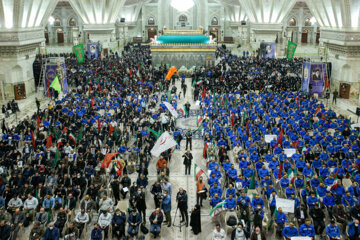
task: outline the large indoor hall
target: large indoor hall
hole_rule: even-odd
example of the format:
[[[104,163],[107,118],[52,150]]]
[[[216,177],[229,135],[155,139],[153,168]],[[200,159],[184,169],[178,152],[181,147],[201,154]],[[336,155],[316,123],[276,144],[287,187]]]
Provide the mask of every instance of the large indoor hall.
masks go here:
[[[360,0],[0,0],[0,163],[0,240],[148,240],[152,239],[175,240],[360,240]]]

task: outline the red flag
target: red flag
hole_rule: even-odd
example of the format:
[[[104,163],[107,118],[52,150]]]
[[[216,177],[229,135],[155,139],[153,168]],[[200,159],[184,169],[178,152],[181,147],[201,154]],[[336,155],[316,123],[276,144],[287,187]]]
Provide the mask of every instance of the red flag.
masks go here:
[[[326,113],[322,113],[322,115],[321,119],[324,120],[326,119],[325,114]]]
[[[90,93],[92,89],[91,85],[89,85],[88,95],[90,95]]]
[[[33,148],[35,148],[35,140],[34,136],[33,131],[31,131],[32,143]]]
[[[234,123],[235,119],[235,115],[236,114],[232,113],[231,122],[232,126],[234,126],[235,122]]]
[[[207,159],[206,158],[207,153],[206,155],[206,153],[209,146],[208,147],[208,143],[206,143],[203,150],[203,158]]]
[[[99,82],[98,85],[98,91],[101,92],[101,87]]]
[[[93,107],[95,103],[95,100],[92,96],[91,103],[92,108]]]
[[[203,100],[205,98],[206,94],[206,89],[204,88],[201,96]]]
[[[130,77],[132,77],[132,74],[133,70],[134,69],[130,68]]]
[[[110,123],[109,125],[109,137],[111,135],[114,130],[114,128]]]
[[[314,115],[312,116],[316,117],[316,115],[320,112],[321,106],[319,105],[315,111]]]
[[[296,149],[299,143],[299,141],[295,141],[297,142],[293,142],[294,149],[295,147]]]
[[[283,163],[281,160],[280,167],[278,175],[278,180],[282,179],[281,178],[283,167]]]
[[[282,144],[283,134],[283,130],[282,127],[279,135],[278,138],[278,144]]]
[[[67,133],[67,127],[64,127],[62,131],[62,133]]]
[[[246,125],[246,129],[247,135],[249,138],[249,120],[247,120]]]
[[[100,131],[101,126],[101,122],[99,117],[98,122],[98,131]]]
[[[108,168],[111,162],[112,158],[118,154],[118,152],[114,153],[107,153],[104,158],[101,164],[101,168]]]
[[[46,139],[46,148],[48,148],[52,147],[53,143],[52,145],[52,137],[50,136],[49,135]]]
[[[40,127],[40,123],[41,121],[38,115],[37,116],[37,127],[39,128]]]

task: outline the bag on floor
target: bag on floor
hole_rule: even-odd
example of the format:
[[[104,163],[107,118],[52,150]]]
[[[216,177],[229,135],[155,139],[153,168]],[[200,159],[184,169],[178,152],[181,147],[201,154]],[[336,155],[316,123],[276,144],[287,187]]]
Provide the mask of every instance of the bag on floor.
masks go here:
[[[141,224],[141,232],[144,234],[148,234],[149,230],[146,228],[145,224]]]

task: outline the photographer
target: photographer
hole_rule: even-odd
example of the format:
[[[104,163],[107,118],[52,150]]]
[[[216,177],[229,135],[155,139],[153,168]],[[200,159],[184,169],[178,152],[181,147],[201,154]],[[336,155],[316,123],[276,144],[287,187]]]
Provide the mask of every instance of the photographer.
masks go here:
[[[177,193],[176,200],[178,204],[178,207],[180,211],[182,218],[181,223],[185,221],[186,218],[186,227],[188,227],[188,212],[187,214],[188,205],[187,203],[188,199],[187,194],[185,190],[182,189],[184,188],[179,188],[179,192]]]
[[[160,200],[162,197],[162,189],[160,184],[157,180],[151,187],[151,190],[150,191],[153,195],[155,204],[155,208],[159,208],[160,206]]]

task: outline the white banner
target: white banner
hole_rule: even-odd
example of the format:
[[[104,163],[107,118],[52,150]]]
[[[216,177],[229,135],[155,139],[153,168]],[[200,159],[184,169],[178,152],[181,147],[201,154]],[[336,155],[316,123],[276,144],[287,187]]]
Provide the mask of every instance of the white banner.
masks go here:
[[[273,139],[274,141],[274,136],[277,140],[277,135],[265,135],[265,142],[268,143],[270,143]]]
[[[360,123],[356,123],[358,124],[352,124],[351,127],[352,129],[356,128],[360,128]]]
[[[280,208],[282,208],[282,211],[285,213],[294,213],[294,209],[295,201],[293,200],[286,199],[280,198],[276,198],[276,205],[277,209]]]
[[[169,103],[167,102],[163,102],[164,106],[165,105],[172,115],[173,116],[176,118],[178,117],[178,114],[174,107]]]
[[[151,151],[151,154],[155,156],[155,157],[159,157],[161,153],[177,145],[177,144],[173,137],[166,131],[157,139],[157,140],[154,146]]]
[[[311,240],[311,238],[310,237],[306,237],[302,236],[301,237],[297,236],[298,237],[292,237],[289,239],[294,240]]]
[[[292,156],[292,155],[296,153],[296,149],[292,148],[290,149],[283,149],[285,154],[286,154],[288,158]]]

